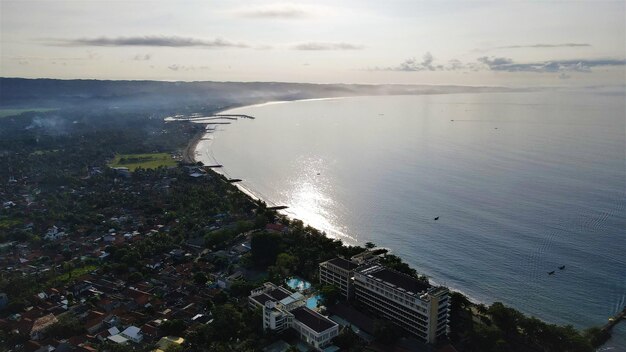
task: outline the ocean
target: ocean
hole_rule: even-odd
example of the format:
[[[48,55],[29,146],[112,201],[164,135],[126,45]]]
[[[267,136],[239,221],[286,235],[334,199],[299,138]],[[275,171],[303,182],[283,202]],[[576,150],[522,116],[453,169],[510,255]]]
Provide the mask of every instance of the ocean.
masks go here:
[[[352,245],[370,241],[389,249],[436,283],[461,291],[474,300],[486,303],[499,301],[546,321],[583,328],[603,324],[626,304],[626,164],[626,97],[622,94],[561,91],[361,97],[273,103],[234,109],[227,113],[252,115],[256,119],[240,119],[229,125],[219,125],[196,147],[197,159],[209,164],[224,164],[223,173],[243,180],[240,186],[271,204],[288,206],[286,213]],[[622,322],[605,348],[626,347],[626,325]]]

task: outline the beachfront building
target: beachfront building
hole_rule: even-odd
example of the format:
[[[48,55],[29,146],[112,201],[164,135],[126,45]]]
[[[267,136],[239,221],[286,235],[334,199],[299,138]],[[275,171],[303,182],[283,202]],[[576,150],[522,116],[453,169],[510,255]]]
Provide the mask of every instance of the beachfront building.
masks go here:
[[[262,286],[251,291],[251,293],[248,298],[248,303],[250,308],[254,310],[258,308],[263,309],[265,302],[270,301],[280,301],[290,296],[293,293],[282,287],[276,285],[270,282],[266,282]]]
[[[426,283],[404,274],[387,268],[379,264],[370,264],[358,268],[354,273],[354,283],[356,299],[381,316],[428,343],[434,343],[447,334],[449,314],[449,290],[444,287],[432,287]]]
[[[256,289],[251,291],[249,298],[249,307],[255,309],[259,307],[263,308],[263,328],[278,332],[291,328],[296,331],[301,339],[316,349],[321,351],[324,347],[328,346],[333,338],[338,335],[339,328],[338,324],[305,306],[305,298],[300,292],[292,293],[285,289],[268,282]]]
[[[354,271],[359,265],[353,261],[337,257],[339,258],[334,258],[319,264],[319,279],[321,284],[326,285],[332,285],[338,288],[343,298],[347,300],[353,298],[353,281]]]
[[[331,340],[338,335],[339,329],[339,325],[335,322],[304,306],[301,306],[290,312],[294,317],[292,328],[298,332],[301,339],[313,347],[317,350],[321,350],[325,347],[331,344]]]

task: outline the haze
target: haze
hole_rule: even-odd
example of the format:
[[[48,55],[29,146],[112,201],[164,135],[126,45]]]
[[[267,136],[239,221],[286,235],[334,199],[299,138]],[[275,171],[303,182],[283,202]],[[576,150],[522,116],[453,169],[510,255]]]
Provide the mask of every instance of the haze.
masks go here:
[[[241,1],[138,1],[134,2],[84,1],[1,1],[1,48],[0,75],[4,77],[121,79],[201,81],[267,81],[333,83],[383,83],[527,86],[623,86],[625,82],[626,34],[624,1],[555,2],[377,1],[346,1],[285,2]]]

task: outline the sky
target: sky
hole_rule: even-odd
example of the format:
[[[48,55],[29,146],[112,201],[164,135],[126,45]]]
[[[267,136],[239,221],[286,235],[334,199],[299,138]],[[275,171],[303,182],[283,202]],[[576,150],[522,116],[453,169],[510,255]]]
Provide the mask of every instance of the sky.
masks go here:
[[[174,1],[60,1],[0,0],[0,73],[1,77],[112,79],[187,81],[266,81],[332,83],[472,85],[477,86],[622,86],[626,84],[626,1],[501,1],[489,2],[440,0],[436,1],[357,0],[300,2],[248,1]]]

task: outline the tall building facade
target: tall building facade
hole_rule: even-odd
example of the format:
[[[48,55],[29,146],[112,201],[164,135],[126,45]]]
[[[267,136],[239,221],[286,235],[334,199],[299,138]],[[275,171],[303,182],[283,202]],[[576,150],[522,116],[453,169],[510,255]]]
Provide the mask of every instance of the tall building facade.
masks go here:
[[[444,287],[433,287],[412,277],[390,269],[378,264],[374,264],[358,268],[355,272],[354,278],[355,294],[357,300],[381,316],[389,320],[405,330],[429,343],[434,343],[447,334],[449,314],[449,290]]]
[[[324,284],[335,285],[346,299],[356,299],[379,316],[387,319],[417,337],[428,343],[434,343],[446,335],[448,331],[449,309],[449,290],[444,287],[432,287],[427,283],[383,266],[372,260],[360,261],[335,258],[320,264],[320,282]]]
[[[353,297],[353,280],[354,270],[359,266],[352,261],[341,258],[334,258],[319,264],[319,279],[321,284],[326,285],[332,285],[338,288],[343,299],[347,300]]]

